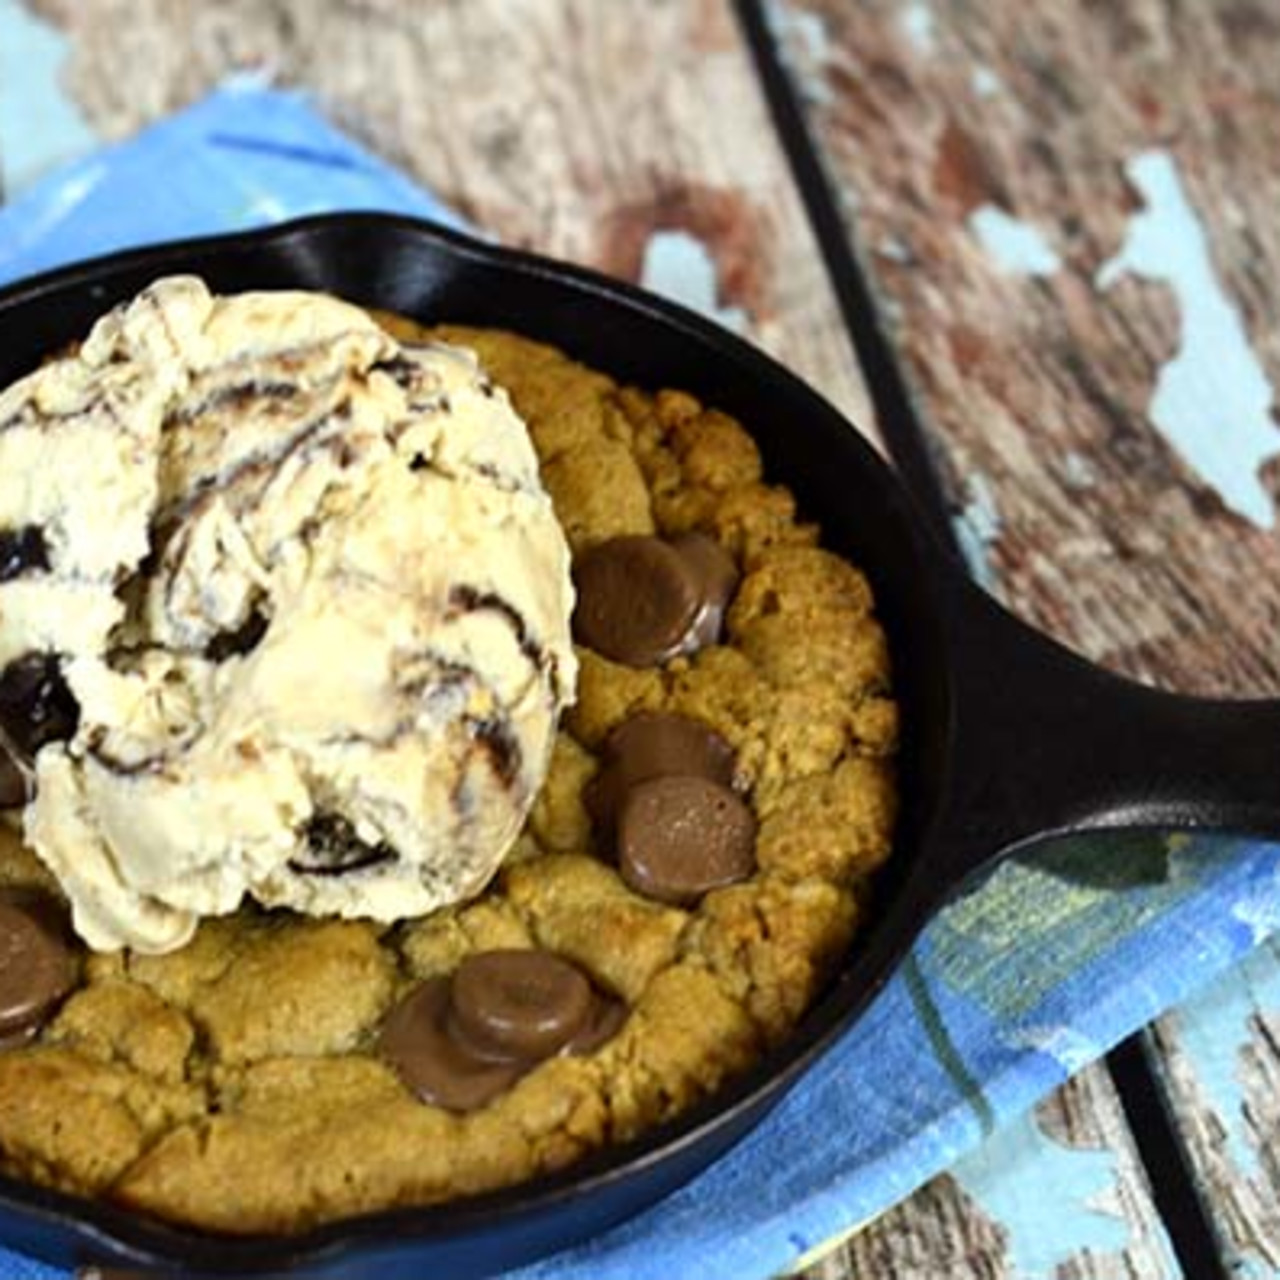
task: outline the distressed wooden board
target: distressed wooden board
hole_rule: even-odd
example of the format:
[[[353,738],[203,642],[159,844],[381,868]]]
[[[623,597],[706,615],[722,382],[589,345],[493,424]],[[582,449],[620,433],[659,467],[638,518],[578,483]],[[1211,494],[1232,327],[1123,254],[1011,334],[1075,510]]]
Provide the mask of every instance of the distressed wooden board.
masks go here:
[[[1150,1034],[1152,1054],[1169,1098],[1182,1120],[1182,1134],[1199,1181],[1211,1198],[1220,1246],[1231,1275],[1246,1280],[1260,1280],[1280,1274],[1280,1158],[1276,1147],[1280,1129],[1280,942],[1271,941],[1248,958],[1238,971],[1161,1021]]]
[[[1272,71],[1280,50],[1280,9],[1255,3],[1018,5],[879,3],[852,8],[818,0],[776,6],[775,18],[863,261],[905,358],[921,414],[942,447],[959,530],[981,575],[1018,611],[1094,657],[1129,673],[1187,689],[1240,694],[1278,688],[1275,622],[1280,596],[1274,516],[1275,389],[1280,343],[1274,292],[1280,233],[1272,213],[1280,186],[1280,98]],[[1168,1018],[1151,1042],[1220,1234],[1224,1258],[1244,1275],[1272,1275],[1280,1264],[1280,1174],[1270,1153],[1280,1126],[1276,1104],[1276,992],[1269,1012],[1242,978],[1227,979],[1211,999]]]
[[[36,9],[66,32],[72,47],[66,82],[93,127],[108,137],[120,136],[200,95],[238,67],[266,68],[280,83],[305,85],[334,119],[501,240],[590,264],[661,289],[666,285],[723,315],[820,389],[866,430],[872,426],[868,402],[832,294],[727,0],[615,0],[607,5],[567,0],[366,0],[362,3],[237,0],[41,0]]]
[[[978,1150],[804,1272],[804,1280],[842,1280],[846,1277],[891,1277],[895,1280],[1012,1280],[1177,1280],[1181,1273],[1173,1257],[1106,1069],[1094,1066],[1080,1073],[1027,1116],[996,1133]]]
[[[1261,0],[982,3],[915,0],[775,0],[774,11],[861,255],[904,359],[921,412],[942,448],[952,502],[979,567],[1017,611],[1096,659],[1131,674],[1187,689],[1231,693],[1280,689],[1280,544],[1273,529],[1279,446],[1273,390],[1280,368],[1275,280],[1280,276],[1280,88],[1280,9]]]

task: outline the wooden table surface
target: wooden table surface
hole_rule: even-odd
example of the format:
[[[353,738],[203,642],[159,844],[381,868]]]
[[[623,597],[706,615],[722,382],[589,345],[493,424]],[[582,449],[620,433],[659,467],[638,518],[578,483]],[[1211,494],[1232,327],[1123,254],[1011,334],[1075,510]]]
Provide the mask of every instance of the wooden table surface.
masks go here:
[[[279,84],[306,86],[329,116],[503,241],[582,261],[662,290],[677,272],[685,295],[779,356],[880,441],[984,583],[1016,612],[1109,668],[1179,689],[1237,695],[1280,691],[1277,383],[1280,378],[1280,3],[1272,0],[726,0],[0,0],[0,32],[21,22],[40,57],[22,68],[24,100],[0,82],[0,178],[9,191],[33,177],[28,110],[71,151],[96,138],[118,138],[201,95],[236,69],[265,69]],[[1166,1017],[883,1218],[814,1260],[806,1276],[836,1278],[1265,1276],[1280,1274],[1280,959],[1266,946],[1218,988]]]

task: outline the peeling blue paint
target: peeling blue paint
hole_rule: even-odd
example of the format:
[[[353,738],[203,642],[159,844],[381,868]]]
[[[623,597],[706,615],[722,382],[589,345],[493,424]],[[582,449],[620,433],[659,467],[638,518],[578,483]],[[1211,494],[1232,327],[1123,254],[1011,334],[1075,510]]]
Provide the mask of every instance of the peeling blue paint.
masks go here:
[[[1264,1180],[1257,1150],[1250,1141],[1244,1122],[1245,1097],[1239,1072],[1240,1052],[1249,1037],[1249,1020],[1258,1009],[1280,1010],[1280,961],[1274,940],[1245,958],[1238,968],[1183,1006],[1175,1013],[1181,1044],[1191,1063],[1205,1102],[1215,1111],[1224,1128],[1228,1155],[1237,1172],[1251,1180]]]
[[[821,15],[773,0],[766,0],[764,7],[765,20],[778,48],[782,51],[795,75],[803,96],[814,105],[829,105],[834,99],[826,75],[832,60],[833,48],[826,22]]]
[[[643,286],[696,310],[735,332],[742,332],[747,326],[747,313],[739,307],[724,307],[719,304],[716,266],[704,244],[687,232],[680,230],[659,230],[651,236],[645,249],[640,282]]]
[[[1105,1206],[1113,1196],[1118,1180],[1115,1154],[1110,1151],[1066,1147],[1045,1134],[1030,1114],[1000,1130],[972,1154],[962,1159],[952,1171],[959,1184],[1006,1233],[1006,1268],[1018,1280],[1056,1280],[1062,1266],[1088,1249],[1100,1274],[1104,1273],[1099,1255],[1119,1255],[1131,1244],[1132,1228],[1117,1211]],[[1155,1245],[1161,1258],[1160,1280],[1180,1275],[1162,1230]]]
[[[0,28],[5,36],[0,42],[0,189],[8,200],[49,170],[86,154],[98,143],[73,102],[60,90],[59,77],[67,52],[67,42],[55,28],[31,15],[17,0],[0,0]]]
[[[1080,452],[1071,451],[1064,456],[1062,462],[1063,477],[1067,485],[1075,489],[1085,489],[1093,486],[1097,479],[1096,468],[1091,460]]]
[[[1003,88],[1003,83],[997,75],[989,67],[980,64],[974,67],[970,81],[972,89],[979,97],[987,98],[997,95]]]
[[[936,30],[935,15],[926,0],[911,0],[901,12],[900,19],[901,28],[908,41],[916,52],[923,55],[931,55],[936,50]]]
[[[1185,193],[1173,158],[1165,151],[1147,151],[1130,159],[1124,169],[1146,205],[1131,219],[1123,247],[1097,272],[1097,285],[1106,290],[1125,272],[1167,284],[1175,295],[1181,317],[1177,352],[1160,368],[1148,413],[1152,422],[1185,461],[1218,492],[1229,508],[1265,530],[1274,527],[1273,502],[1258,474],[1261,467],[1280,452],[1280,435],[1270,415],[1275,395],[1260,361],[1252,348],[1238,310],[1215,274],[1205,231]]]
[[[969,499],[964,506],[953,518],[953,528],[962,553],[973,577],[986,590],[997,596],[1001,595],[1000,585],[990,561],[990,549],[1001,534],[1001,523],[990,486],[983,474],[973,473],[966,478]]]
[[[1003,271],[1013,274],[1040,276],[1052,274],[1061,268],[1061,259],[1038,228],[1013,216],[998,206],[986,202],[969,215],[968,225],[986,251]]]

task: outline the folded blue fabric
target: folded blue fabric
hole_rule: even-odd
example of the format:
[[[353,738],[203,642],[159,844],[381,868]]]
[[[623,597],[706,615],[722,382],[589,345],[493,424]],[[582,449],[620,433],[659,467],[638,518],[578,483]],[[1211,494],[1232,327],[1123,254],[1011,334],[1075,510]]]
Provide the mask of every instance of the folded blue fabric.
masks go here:
[[[876,1215],[971,1148],[1004,1119],[1019,1114],[1076,1070],[1226,969],[1280,923],[1276,849],[1262,844],[1130,835],[1059,842],[1004,867],[941,915],[867,1015],[806,1077],[756,1133],[700,1178],[655,1208],[607,1235],[515,1273],[522,1280],[641,1280],[650,1276],[763,1278],[784,1270],[821,1243]],[[379,208],[457,223],[455,216],[399,173],[337,133],[298,96],[241,84],[52,177],[0,212],[0,281],[128,245],[252,226],[320,211]],[[0,1249],[0,1280],[51,1280],[64,1274]]]

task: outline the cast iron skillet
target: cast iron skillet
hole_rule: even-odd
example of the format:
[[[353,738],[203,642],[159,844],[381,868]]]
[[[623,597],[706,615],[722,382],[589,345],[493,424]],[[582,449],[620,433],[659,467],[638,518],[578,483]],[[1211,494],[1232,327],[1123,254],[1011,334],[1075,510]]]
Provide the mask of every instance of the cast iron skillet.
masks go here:
[[[933,538],[886,466],[828,404],[760,352],[683,309],[588,272],[487,245],[410,219],[364,214],[314,218],[263,231],[148,248],[74,266],[0,291],[0,387],[85,330],[98,315],[163,274],[194,271],[219,292],[276,287],[314,288],[415,317],[509,327],[560,346],[590,364],[645,387],[683,387],[741,418],[761,446],[768,478],[791,486],[806,517],[820,521],[825,542],[869,572],[889,635],[905,729],[901,758],[902,818],[894,856],[880,881],[879,912],[831,987],[785,1045],[712,1100],[629,1144],[601,1152],[557,1176],[443,1207],[380,1213],[287,1238],[229,1239],[183,1230],[50,1191],[0,1179],[0,1240],[63,1265],[103,1260],[182,1271],[241,1275],[286,1272],[397,1277],[484,1275],[595,1234],[658,1199],[702,1169],[759,1122],[808,1064],[852,1024],[939,905],[994,860],[1048,834],[1118,827],[1209,829],[1256,835],[1280,835],[1280,795],[1275,750],[1280,738],[1280,703],[1201,702],[1138,687],[1089,665],[996,607]]]

